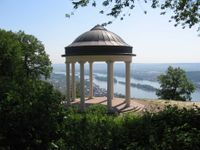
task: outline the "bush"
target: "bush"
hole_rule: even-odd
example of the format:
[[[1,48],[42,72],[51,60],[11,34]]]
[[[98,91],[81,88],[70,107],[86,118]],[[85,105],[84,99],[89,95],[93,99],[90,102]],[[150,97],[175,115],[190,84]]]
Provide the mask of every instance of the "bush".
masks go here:
[[[186,109],[187,108],[179,109],[176,107],[169,106],[165,108],[165,110],[159,113],[154,115],[151,120],[152,120],[152,125],[153,129],[156,134],[155,137],[157,137],[156,140],[157,142],[153,145],[155,145],[160,149],[165,149],[169,150],[178,149],[200,149],[200,143],[198,139],[199,139],[200,135],[200,125],[199,127],[200,121],[200,108]]]
[[[18,103],[17,99],[13,101],[12,97],[8,98],[8,101],[1,107],[0,117],[1,125],[0,123],[1,148],[10,149],[70,149],[74,150],[109,149],[125,149],[130,150],[134,149],[138,150],[151,149],[173,150],[186,149],[200,149],[200,108],[186,109],[187,108],[179,109],[175,106],[168,106],[163,110],[157,113],[146,112],[143,116],[137,116],[133,113],[120,115],[119,116],[107,114],[105,106],[97,105],[89,107],[87,111],[81,114],[76,107],[68,109],[64,111],[60,103],[61,98],[60,94],[53,90],[51,86],[42,82],[38,89],[28,87],[27,89],[35,91],[36,95],[23,95],[26,97],[24,103]]]
[[[102,115],[106,115],[107,114],[107,110],[106,106],[98,104],[93,105],[89,106],[89,107],[86,111],[86,113],[91,114]]]
[[[109,115],[105,113],[98,114],[99,110],[104,109],[103,107],[97,105],[92,107],[85,113],[78,113],[74,111],[69,112],[66,114],[63,129],[63,133],[66,133],[63,135],[62,148],[65,149],[82,149],[86,150],[95,149],[134,149],[138,150],[149,149],[164,149],[168,150],[179,149],[200,149],[200,140],[199,142],[200,134],[200,108],[188,109],[179,109],[176,107],[168,106],[162,111],[158,113],[146,113],[142,116],[136,116],[132,113],[118,116]]]
[[[63,118],[63,110],[60,104],[62,100],[62,95],[57,91],[55,91],[51,85],[45,82],[39,81],[32,81],[30,80],[20,85],[15,84],[15,87],[7,91],[4,97],[0,102],[0,143],[1,141],[0,149],[3,147],[7,149],[48,149],[54,145],[50,144],[59,139],[60,131],[60,124],[62,124]]]

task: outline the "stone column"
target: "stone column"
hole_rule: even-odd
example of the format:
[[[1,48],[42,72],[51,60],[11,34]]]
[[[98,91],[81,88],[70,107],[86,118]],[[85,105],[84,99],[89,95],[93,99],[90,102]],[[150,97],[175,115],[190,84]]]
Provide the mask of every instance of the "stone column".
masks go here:
[[[70,63],[68,62],[66,62],[66,93],[67,103],[69,106],[70,102]]]
[[[126,66],[126,71],[125,69],[126,73],[126,93],[125,97],[126,105],[128,108],[130,105],[130,66],[131,62],[125,62]]]
[[[114,82],[113,77],[113,63],[112,61],[108,61],[107,64],[107,103],[108,111],[112,111],[112,107],[113,93],[113,86]]]
[[[79,62],[80,64],[80,110],[83,111],[85,110],[85,96],[84,81],[84,63],[86,62]]]
[[[75,73],[75,62],[73,62],[72,65],[72,80],[71,78],[72,84],[71,82],[72,90],[72,101],[75,101],[76,97],[76,86]]]
[[[89,93],[89,99],[92,99],[93,97],[93,62],[89,62],[90,72],[90,80]]]

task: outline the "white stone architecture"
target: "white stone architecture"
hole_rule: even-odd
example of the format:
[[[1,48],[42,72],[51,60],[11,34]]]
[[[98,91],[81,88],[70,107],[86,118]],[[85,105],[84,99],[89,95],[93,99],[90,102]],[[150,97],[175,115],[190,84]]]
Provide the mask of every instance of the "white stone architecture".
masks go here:
[[[89,63],[90,73],[89,71],[90,79],[89,94],[89,98],[92,99],[93,97],[93,62],[107,62],[107,101],[108,111],[112,111],[112,101],[114,94],[113,85],[114,87],[113,70],[113,66],[114,62],[118,61],[122,61],[125,63],[126,79],[126,89],[125,98],[127,106],[131,105],[130,104],[130,67],[132,60],[132,56],[137,56],[134,54],[132,54],[132,47],[127,44],[117,35],[105,29],[103,26],[97,25],[89,31],[84,33],[77,38],[74,42],[65,48],[65,54],[61,56],[66,57],[66,84],[67,88],[66,93],[68,104],[70,104],[70,101],[74,101],[76,98],[75,72],[75,63],[80,63],[80,107],[81,111],[85,111],[84,79],[84,65],[87,61]],[[70,77],[70,64],[71,66],[71,80]],[[70,91],[71,88],[71,93]]]

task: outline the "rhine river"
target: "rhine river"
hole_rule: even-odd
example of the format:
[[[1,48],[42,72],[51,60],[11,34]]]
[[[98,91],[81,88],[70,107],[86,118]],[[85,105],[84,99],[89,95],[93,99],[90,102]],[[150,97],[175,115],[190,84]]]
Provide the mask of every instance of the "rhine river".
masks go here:
[[[155,99],[159,98],[157,97],[155,92],[147,91],[140,89],[139,89],[135,87],[131,87],[131,98],[135,98],[148,99]],[[138,84],[136,83],[150,85],[156,88],[159,88],[159,84],[158,82],[154,82],[146,80],[138,80],[131,78],[131,83],[133,83]],[[114,83],[114,93],[117,93],[125,95],[125,86],[124,84],[120,84],[117,82],[118,83]],[[94,77],[93,82],[97,85],[98,85],[102,88],[107,89],[107,82],[103,81],[96,80]],[[200,101],[200,91],[195,91],[192,95],[192,101]],[[125,78],[123,77],[119,77],[115,76],[115,79],[117,79],[117,81],[121,81],[125,82]],[[94,73],[94,75],[103,76],[108,76],[105,74]],[[87,75],[84,76],[86,77],[84,78],[89,79],[89,76]]]
[[[135,87],[131,87],[131,98],[148,99],[158,99],[155,92],[142,90]],[[120,77],[116,76],[113,78],[117,79],[117,82],[117,83],[114,83],[114,93],[122,94],[125,95],[125,85],[123,84],[118,83],[120,81],[126,82],[124,77]],[[150,85],[156,88],[159,88],[159,84],[158,82],[154,82],[146,80],[138,80],[131,78],[131,83],[133,83],[137,84],[137,83],[141,84]],[[94,78],[93,80],[94,84],[98,85],[101,88],[107,89],[107,82],[105,81],[101,81],[97,80]],[[192,95],[192,101],[200,101],[200,91],[198,91],[196,90]],[[94,75],[105,77],[107,76],[106,74],[94,73]],[[60,74],[65,74],[65,72],[55,72],[53,73]],[[85,79],[88,80],[89,78],[89,76],[87,75],[85,75]]]

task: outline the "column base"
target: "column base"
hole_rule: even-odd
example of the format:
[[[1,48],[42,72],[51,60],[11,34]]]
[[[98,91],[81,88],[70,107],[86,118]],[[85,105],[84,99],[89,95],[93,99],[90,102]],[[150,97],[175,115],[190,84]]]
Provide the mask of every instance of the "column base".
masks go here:
[[[109,107],[107,111],[108,113],[109,114],[113,114],[117,112],[115,110],[112,106],[110,109]]]
[[[130,100],[125,100],[126,104],[126,107],[130,107]]]

